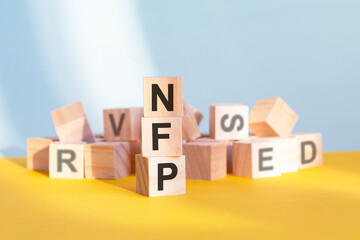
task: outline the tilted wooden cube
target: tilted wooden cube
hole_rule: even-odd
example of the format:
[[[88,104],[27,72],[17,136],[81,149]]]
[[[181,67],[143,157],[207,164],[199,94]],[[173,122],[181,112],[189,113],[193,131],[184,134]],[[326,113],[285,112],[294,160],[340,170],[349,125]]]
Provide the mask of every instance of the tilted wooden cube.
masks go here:
[[[156,117],[152,118],[148,117],[146,118],[142,118],[142,155],[147,157],[166,156],[182,156],[182,150],[181,117]]]
[[[249,114],[249,110],[248,106],[241,104],[216,104],[214,105],[210,105],[210,136],[215,139],[222,140],[235,140],[248,139],[249,135],[248,122]]]
[[[27,168],[32,170],[41,171],[49,171],[49,148],[50,144],[56,140],[55,138],[47,138],[43,137],[45,138],[28,138],[27,141]]]
[[[201,136],[196,118],[189,104],[184,100],[183,103],[183,111],[184,115],[182,118],[182,139],[188,141],[198,138]]]
[[[96,143],[88,144],[84,146],[84,152],[85,178],[110,179],[116,179],[128,176],[130,173],[130,144],[127,142],[98,142]]]
[[[188,105],[191,111],[194,115],[197,123],[199,125],[201,121],[203,118],[203,114],[199,112],[199,111],[189,104]]]
[[[323,165],[323,161],[322,140],[322,135],[319,133],[295,133],[291,135],[297,139],[298,155],[298,161],[299,167],[300,169],[305,168],[314,167]]]
[[[144,117],[178,117],[183,116],[183,86],[181,77],[164,77],[160,78],[154,77],[152,78],[144,78],[143,82],[144,94]]]
[[[252,131],[259,137],[269,137],[273,136],[288,137],[293,129],[298,118],[298,116],[289,106],[284,100],[279,97],[263,99],[257,101],[249,116],[249,126]]]
[[[184,144],[183,148],[186,161],[186,179],[214,180],[226,177],[227,171],[227,149],[226,144],[213,142],[208,142],[193,142]]]
[[[104,137],[105,141],[133,140],[137,140],[141,139],[141,119],[143,116],[143,110],[142,106],[137,108],[133,108],[111,109],[103,109],[104,125]]]
[[[154,196],[182,195],[186,193],[185,159],[185,156],[173,157],[150,157],[148,158],[138,154],[136,156],[136,192],[142,195],[151,197]]]
[[[80,179],[84,178],[84,156],[83,152],[85,143],[78,142],[77,143],[54,142],[50,144],[50,151],[49,156],[50,154],[49,165],[49,174],[50,178],[76,178]]]
[[[95,137],[92,131],[89,123],[86,116],[81,102],[76,102],[76,103],[57,109],[51,112],[52,117],[56,132],[58,137],[60,141],[71,142],[80,142],[78,141],[90,143],[95,142]]]
[[[258,178],[280,176],[281,174],[279,163],[279,154],[277,150],[277,146],[282,143],[278,141],[274,141],[263,139],[255,139],[257,140],[242,141],[238,141],[233,143],[233,174],[237,176],[249,178]]]

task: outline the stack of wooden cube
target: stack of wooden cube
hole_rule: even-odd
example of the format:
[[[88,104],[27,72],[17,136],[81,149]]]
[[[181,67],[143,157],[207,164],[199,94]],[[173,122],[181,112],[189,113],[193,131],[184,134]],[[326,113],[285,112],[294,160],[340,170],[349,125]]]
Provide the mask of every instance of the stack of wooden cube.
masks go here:
[[[144,78],[144,117],[141,124],[142,134],[142,154],[136,155],[136,189],[137,193],[148,196],[180,195],[186,193],[185,158],[182,154],[182,128],[183,106],[182,78],[176,77],[174,78]]]
[[[228,172],[236,176],[250,178],[258,178],[279,176],[283,173],[299,171],[298,169],[322,165],[322,138],[320,133],[291,133],[299,116],[279,97],[258,100],[249,115],[249,107],[241,104],[218,104],[210,105],[209,135],[201,135],[198,126],[202,118],[200,113],[183,99],[183,84],[181,76],[169,78],[144,78],[144,107],[109,109],[103,110],[104,126],[104,135],[94,135],[91,129],[82,104],[78,102],[55,110],[51,113],[58,138],[28,138],[28,146],[27,167],[32,170],[49,171],[50,178],[82,178],[115,179],[127,176],[131,173],[136,173],[136,192],[146,196],[180,195],[186,192],[186,179],[213,180],[226,177]]]
[[[127,176],[132,172],[135,172],[134,159],[140,148],[140,121],[143,114],[143,108],[115,109],[104,109],[104,135],[95,136],[92,132],[82,105],[78,102],[52,111],[52,116],[55,128],[58,138],[28,138],[28,153],[27,164],[29,169],[43,171],[49,171],[50,178],[84,178],[111,179],[116,179]]]

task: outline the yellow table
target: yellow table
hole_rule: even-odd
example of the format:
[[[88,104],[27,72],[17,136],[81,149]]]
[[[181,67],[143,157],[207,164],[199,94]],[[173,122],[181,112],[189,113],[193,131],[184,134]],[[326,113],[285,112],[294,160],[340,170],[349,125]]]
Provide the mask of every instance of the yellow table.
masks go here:
[[[192,238],[217,239],[231,238],[242,239],[252,238],[261,239],[265,238],[282,239],[360,239],[360,152],[347,153],[324,153],[324,166],[315,168],[301,170],[295,173],[284,174],[280,177],[253,180],[230,176],[224,179],[213,181],[187,180],[187,195],[151,198],[141,196],[135,193],[135,177],[131,176],[120,180],[90,180],[50,179],[46,173],[32,171],[25,169],[25,159],[0,159],[0,239],[115,239],[146,238],[188,239]]]

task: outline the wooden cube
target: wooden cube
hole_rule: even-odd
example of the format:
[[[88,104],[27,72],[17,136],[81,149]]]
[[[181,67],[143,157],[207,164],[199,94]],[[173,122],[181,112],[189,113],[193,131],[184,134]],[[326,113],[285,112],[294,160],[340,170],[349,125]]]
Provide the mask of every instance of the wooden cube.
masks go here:
[[[189,107],[191,111],[194,115],[197,123],[199,125],[203,117],[203,114],[202,114],[196,109],[192,106],[188,104]]]
[[[89,123],[86,116],[81,101],[73,104],[57,109],[51,112],[52,117],[56,132],[60,141],[71,142],[85,142],[90,143],[95,142],[95,138],[93,134]]]
[[[153,78],[144,78],[143,84],[144,92],[144,117],[179,117],[183,116],[183,96],[182,77],[167,77],[159,78],[155,77]]]
[[[182,118],[182,136],[183,140],[189,141],[200,137],[201,135],[196,119],[196,118],[190,107],[190,106],[184,99],[183,104],[183,111],[184,115]]]
[[[125,142],[129,143],[130,147],[130,173],[133,174],[135,173],[135,158],[136,154],[140,154],[141,152],[141,140],[134,140],[130,141],[119,141],[121,142]]]
[[[227,161],[226,157],[227,153],[227,149],[226,144],[213,142],[194,142],[190,143],[183,144],[184,153],[186,161],[186,179],[213,180],[226,177],[227,171]]]
[[[296,133],[291,135],[297,139],[298,155],[298,159],[299,167],[300,169],[305,168],[314,167],[323,165],[323,161],[322,140],[322,135],[319,133]]]
[[[27,141],[27,168],[32,170],[41,171],[49,171],[49,147],[51,143],[55,141],[55,139],[53,138],[28,138]]]
[[[188,143],[205,142],[209,142],[226,144],[226,150],[227,148],[226,154],[227,164],[227,173],[232,173],[232,154],[233,140],[218,140],[208,137],[208,135],[202,135],[205,137],[201,137],[193,140]]]
[[[127,142],[99,142],[95,143],[84,145],[84,154],[85,176],[86,178],[107,179],[116,179],[128,176],[130,173],[130,144]]]
[[[107,109],[103,110],[104,124],[104,137],[105,141],[133,140],[137,140],[141,139],[141,119],[143,116],[143,108],[139,107],[140,108],[134,108],[112,109]]]
[[[296,138],[294,137],[289,137],[285,138],[279,137],[272,137],[270,138],[266,138],[267,140],[272,141],[277,141],[280,143],[275,146],[277,148],[276,150],[278,154],[279,165],[280,171],[281,173],[294,172],[298,171],[299,166],[298,155],[298,142]]]
[[[147,157],[166,156],[181,156],[182,154],[181,117],[160,117],[156,118],[142,118],[142,155]]]
[[[281,174],[279,164],[279,155],[277,150],[280,142],[263,139],[258,139],[256,140],[242,141],[238,141],[233,143],[233,174],[237,176],[249,178],[258,178],[280,176]]]
[[[50,151],[49,156],[50,154],[49,165],[49,174],[50,178],[75,178],[79,179],[84,178],[84,156],[83,152],[84,148],[84,143],[79,142],[77,143],[54,142],[50,144]]]
[[[235,140],[248,139],[249,130],[248,129],[248,113],[249,111],[248,106],[240,104],[217,104],[215,105],[210,105],[210,136],[215,139],[222,140]]]
[[[252,131],[259,137],[269,137],[273,136],[288,137],[293,129],[298,118],[298,115],[288,106],[284,100],[279,97],[274,97],[276,98],[271,98],[258,100],[256,104],[252,110],[250,114],[249,121],[249,126]]]
[[[155,196],[182,195],[186,193],[185,159],[185,156],[173,157],[150,157],[148,158],[138,154],[136,156],[136,192],[142,195],[153,197],[151,196]]]

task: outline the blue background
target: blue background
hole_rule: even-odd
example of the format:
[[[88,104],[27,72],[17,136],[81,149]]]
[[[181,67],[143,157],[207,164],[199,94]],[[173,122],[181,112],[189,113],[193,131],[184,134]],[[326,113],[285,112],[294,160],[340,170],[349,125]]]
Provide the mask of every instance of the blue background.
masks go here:
[[[142,106],[142,76],[182,76],[184,81],[184,94],[188,102],[205,115],[201,127],[202,132],[208,132],[208,106],[212,103],[242,103],[252,107],[257,99],[277,96],[281,96],[300,116],[294,131],[322,132],[325,151],[360,150],[359,110],[360,68],[360,2],[347,0],[339,1],[295,0],[257,1],[115,1],[0,1],[0,155],[11,156],[26,155],[26,137],[55,135],[49,111],[78,100],[82,101],[94,132],[102,132],[102,109],[113,107]]]

